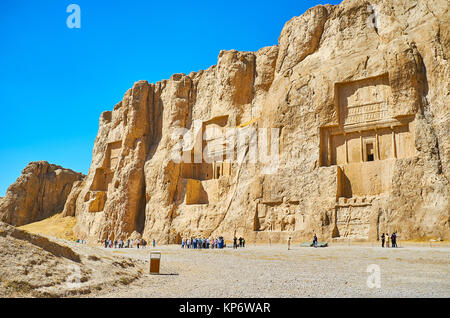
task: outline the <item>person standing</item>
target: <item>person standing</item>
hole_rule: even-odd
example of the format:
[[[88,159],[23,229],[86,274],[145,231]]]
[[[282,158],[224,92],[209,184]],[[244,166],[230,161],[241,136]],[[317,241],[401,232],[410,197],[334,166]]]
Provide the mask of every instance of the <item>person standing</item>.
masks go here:
[[[155,243],[155,239],[153,239],[153,247],[155,247],[156,241]]]
[[[236,249],[237,249],[237,239],[235,236],[233,239],[233,248]]]
[[[109,247],[108,246],[108,241],[109,240],[105,239],[104,244],[105,248]]]
[[[385,235],[383,232],[381,238],[382,246],[384,249],[385,241]]]
[[[317,237],[315,233],[314,235],[313,244],[316,249],[317,247]]]
[[[389,235],[390,234],[386,233],[386,247],[389,248]]]
[[[395,231],[391,236],[391,243],[392,241],[391,245],[393,248],[396,247],[396,238]]]
[[[288,246],[288,250],[290,250],[291,237],[289,237],[287,241]]]

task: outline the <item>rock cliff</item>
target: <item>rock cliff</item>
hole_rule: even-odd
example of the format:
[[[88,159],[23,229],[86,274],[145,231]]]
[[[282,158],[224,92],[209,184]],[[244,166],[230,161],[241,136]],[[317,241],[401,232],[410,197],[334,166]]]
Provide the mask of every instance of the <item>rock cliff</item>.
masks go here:
[[[109,238],[126,238],[136,231],[148,240],[155,239],[162,243],[174,243],[186,236],[244,236],[248,242],[281,242],[291,236],[295,239],[306,239],[317,233],[320,240],[333,239],[376,240],[384,233],[396,231],[401,240],[432,235],[450,238],[449,215],[450,140],[449,91],[449,24],[448,1],[367,1],[345,0],[339,5],[316,6],[286,23],[276,46],[266,47],[256,52],[221,51],[216,65],[202,71],[175,75],[154,85],[142,80],[135,83],[113,110],[102,113],[88,177],[74,187],[64,213],[77,216],[76,236],[94,241]]]
[[[68,196],[71,192],[73,183],[84,178],[84,175],[44,161],[30,162],[23,170],[21,175],[7,190],[6,196],[0,199],[0,221],[8,223],[12,225],[19,226],[44,219],[62,211]]]

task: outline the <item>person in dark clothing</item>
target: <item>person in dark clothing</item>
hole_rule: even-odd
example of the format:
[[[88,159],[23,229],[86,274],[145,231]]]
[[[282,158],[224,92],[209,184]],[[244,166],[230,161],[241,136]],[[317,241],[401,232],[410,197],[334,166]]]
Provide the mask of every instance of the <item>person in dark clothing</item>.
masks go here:
[[[236,249],[237,247],[237,239],[238,238],[234,237],[233,242],[233,248]]]
[[[313,244],[316,249],[317,247],[317,237],[315,233],[314,235]]]
[[[109,247],[108,246],[108,241],[106,238],[104,242],[105,248]]]
[[[384,248],[385,242],[385,235],[383,232],[381,238],[382,243],[382,247]]]
[[[396,236],[395,231],[391,236],[391,246],[393,247],[397,247],[396,242]]]

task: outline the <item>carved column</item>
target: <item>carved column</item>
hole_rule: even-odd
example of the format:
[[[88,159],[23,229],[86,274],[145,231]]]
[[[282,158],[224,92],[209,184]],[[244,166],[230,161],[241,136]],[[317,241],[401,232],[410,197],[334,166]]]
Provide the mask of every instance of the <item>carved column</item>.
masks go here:
[[[376,160],[380,160],[379,149],[379,144],[378,133],[376,129],[375,130],[375,145],[376,149],[375,150],[375,154]]]
[[[328,132],[327,136],[328,140],[328,166],[331,166],[331,159],[332,155],[331,153],[332,149],[331,140],[331,132]]]
[[[397,159],[396,145],[395,136],[395,132],[394,127],[391,127],[392,131],[392,144],[393,158]]]
[[[363,142],[362,131],[359,131],[360,137],[360,156],[361,162],[364,162],[363,144]]]
[[[345,148],[345,163],[348,163],[348,147],[346,133],[344,132]]]

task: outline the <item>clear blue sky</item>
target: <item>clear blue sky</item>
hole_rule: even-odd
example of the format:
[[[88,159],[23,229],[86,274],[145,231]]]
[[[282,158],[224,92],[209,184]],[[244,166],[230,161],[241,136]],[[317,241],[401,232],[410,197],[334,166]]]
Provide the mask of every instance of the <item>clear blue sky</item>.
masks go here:
[[[338,4],[340,0],[316,0],[306,1],[296,0],[209,1],[99,0],[41,0],[37,1],[1,0],[0,5],[0,108],[0,196],[4,196],[7,188],[20,174],[22,169],[31,161],[43,160],[87,174],[90,165],[94,141],[97,133],[99,116],[104,110],[112,110],[113,106],[121,100],[126,90],[139,80],[154,82],[169,78],[173,73],[187,73],[204,69],[215,64],[220,50],[256,51],[260,48],[276,44],[282,28],[288,20],[301,14],[316,4]],[[78,4],[81,9],[81,29],[69,29],[66,24],[67,14],[66,7],[72,3]]]

